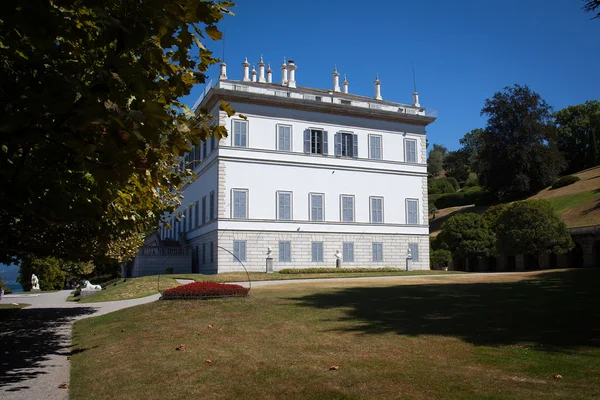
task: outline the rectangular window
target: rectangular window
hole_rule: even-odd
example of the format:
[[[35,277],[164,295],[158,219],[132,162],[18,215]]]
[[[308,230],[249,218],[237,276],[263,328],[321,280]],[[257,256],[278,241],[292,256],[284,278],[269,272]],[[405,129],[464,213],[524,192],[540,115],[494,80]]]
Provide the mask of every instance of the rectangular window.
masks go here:
[[[382,137],[378,135],[370,135],[369,137],[369,141],[370,149],[369,156],[371,159],[375,159],[379,160],[382,159],[382,155],[381,148]]]
[[[213,137],[215,136],[211,137],[211,152],[217,148],[217,142],[215,137]]]
[[[202,149],[203,159],[206,159],[207,155],[207,144],[204,140],[202,143]]]
[[[417,145],[417,141],[413,139],[406,139],[404,140],[405,152],[405,160],[406,162],[417,163],[417,150],[416,152]]]
[[[381,197],[371,197],[371,223],[383,223],[383,198]]]
[[[343,242],[343,262],[354,262],[354,243],[352,242]]]
[[[203,243],[202,246],[202,264],[206,264],[206,243]]]
[[[215,200],[215,191],[211,191],[209,195],[209,211],[210,221],[214,220],[215,218],[215,205],[216,207]]]
[[[356,134],[346,133],[337,133],[335,136],[335,155],[338,156],[351,157],[358,158],[358,139]]]
[[[418,262],[419,260],[419,250],[418,243],[410,243],[409,242],[408,247],[411,253],[413,263],[414,262]]]
[[[234,260],[232,261],[237,261],[237,259],[242,262],[246,262],[246,241],[238,240],[234,240],[233,244],[233,248]]]
[[[279,244],[279,262],[291,262],[291,242],[289,241],[280,241]]]
[[[247,121],[239,120],[233,120],[233,134],[234,132],[233,143],[234,147],[247,147]]]
[[[205,224],[207,222],[206,217],[206,206],[207,200],[205,195],[202,199],[202,220],[201,218],[202,224]]]
[[[321,154],[325,155],[328,154],[328,132],[323,130],[315,129],[306,129],[304,132],[304,152],[314,154]]]
[[[418,212],[418,200],[416,199],[407,199],[406,202],[407,224],[417,224],[419,223]]]
[[[200,224],[200,219],[199,206],[199,202],[196,202],[194,207],[195,209],[195,225],[197,228]]]
[[[214,247],[213,242],[210,242],[210,263],[213,263],[214,261]]]
[[[292,220],[292,192],[278,192],[278,220]]]
[[[341,198],[342,220],[342,222],[354,222],[354,196],[346,195],[342,195]]]
[[[383,243],[379,243],[375,242],[373,243],[372,244],[372,261],[375,262],[383,262]]]
[[[243,218],[243,219],[247,218],[248,200],[248,190],[237,190],[233,189],[233,218]]]
[[[192,207],[191,205],[188,209],[188,219],[187,221],[188,231],[191,231],[192,227],[193,229],[192,220]]]
[[[312,242],[312,262],[322,262],[324,261],[323,248],[323,242]]]
[[[310,194],[310,217],[311,221],[324,221],[324,194]]]
[[[291,141],[292,127],[284,125],[278,125],[278,150],[283,151],[292,151],[291,145]]]

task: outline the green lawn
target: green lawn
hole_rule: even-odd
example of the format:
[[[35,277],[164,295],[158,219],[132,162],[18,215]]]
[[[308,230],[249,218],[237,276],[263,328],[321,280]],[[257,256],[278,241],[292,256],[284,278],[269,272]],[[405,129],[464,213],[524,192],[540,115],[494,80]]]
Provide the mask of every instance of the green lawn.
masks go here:
[[[15,310],[24,308],[30,305],[31,304],[18,303],[16,304],[0,304],[0,310]]]
[[[551,197],[544,199],[550,202],[553,208],[557,214],[561,214],[565,211],[569,209],[575,208],[586,203],[595,204],[593,203],[600,199],[600,190],[595,190],[591,191],[586,191],[567,195],[563,196]]]
[[[98,293],[80,300],[76,297],[70,296],[67,301],[78,301],[82,303],[91,303],[131,299],[149,296],[164,290],[179,285],[174,279],[189,279],[197,281],[236,282],[248,282],[248,275],[244,272],[234,272],[214,275],[190,274],[175,274],[150,276],[119,281]],[[441,271],[414,271],[408,272],[399,270],[392,272],[376,272],[342,273],[286,274],[274,273],[270,274],[253,272],[249,273],[251,281],[277,280],[300,279],[333,278],[388,276],[431,275],[465,273],[456,271],[445,272]]]
[[[72,399],[187,399],[191,398],[234,399],[507,399],[523,398],[586,399],[600,397],[600,292],[597,288],[600,270],[569,270],[480,276],[421,277],[409,280],[307,283],[256,288],[245,298],[199,301],[161,301],[75,322],[70,394]],[[183,343],[186,351],[175,351]]]

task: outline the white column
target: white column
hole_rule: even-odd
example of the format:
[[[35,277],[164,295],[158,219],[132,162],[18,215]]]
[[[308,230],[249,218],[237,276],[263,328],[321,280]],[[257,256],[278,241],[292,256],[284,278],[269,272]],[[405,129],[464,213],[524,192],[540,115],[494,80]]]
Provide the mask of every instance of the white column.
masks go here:
[[[253,68],[251,72],[251,80],[252,82],[256,82],[257,80],[257,72],[254,65],[253,64]]]
[[[343,93],[348,93],[348,89],[349,83],[346,78],[346,76],[344,73],[344,79],[342,83],[343,91]]]
[[[271,67],[269,62],[268,67],[266,72],[267,74],[267,83],[272,83],[272,72]]]
[[[227,80],[226,67],[226,63],[224,62],[223,61],[220,65],[220,73],[219,80]]]
[[[266,82],[265,75],[265,63],[263,62],[263,58],[261,53],[259,64],[258,62],[259,71],[259,75],[258,80],[260,83],[264,83]]]
[[[378,100],[382,100],[382,98],[380,90],[380,86],[381,82],[379,81],[378,74],[376,74],[376,79],[374,83],[375,93],[374,99]]]
[[[282,80],[281,84],[284,86],[287,85],[288,79],[288,74],[286,60],[284,56],[284,61],[282,65],[281,64],[282,74]]]
[[[246,82],[250,81],[249,73],[249,69],[250,63],[249,65],[248,61],[246,57],[245,60],[242,64],[243,68],[243,78],[242,80]]]
[[[336,92],[340,92],[339,78],[339,74],[337,70],[336,66],[334,66],[333,79],[333,91]]]
[[[417,92],[415,91],[413,94],[413,106],[418,107],[420,107],[419,100],[419,96]]]
[[[294,60],[289,60],[288,66],[289,76],[288,87],[295,88],[296,86],[295,73],[295,69],[296,71],[297,67],[294,63]]]

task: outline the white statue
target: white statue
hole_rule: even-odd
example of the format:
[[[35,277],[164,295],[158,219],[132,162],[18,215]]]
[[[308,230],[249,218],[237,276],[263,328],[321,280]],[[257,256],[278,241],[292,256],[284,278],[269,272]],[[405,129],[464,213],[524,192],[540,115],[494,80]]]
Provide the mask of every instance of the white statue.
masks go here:
[[[40,290],[39,283],[39,281],[36,275],[34,274],[32,274],[31,280],[32,290]]]
[[[340,260],[342,257],[342,256],[339,249],[334,253],[334,255],[336,259],[336,260]]]
[[[83,281],[83,285],[82,290],[97,291],[101,291],[102,289],[103,288],[99,285],[95,285],[91,284],[88,280]]]
[[[269,247],[267,249],[267,258],[272,258],[272,249],[273,248]]]
[[[412,259],[412,255],[411,250],[412,249],[408,248],[407,257],[407,259],[411,260]]]

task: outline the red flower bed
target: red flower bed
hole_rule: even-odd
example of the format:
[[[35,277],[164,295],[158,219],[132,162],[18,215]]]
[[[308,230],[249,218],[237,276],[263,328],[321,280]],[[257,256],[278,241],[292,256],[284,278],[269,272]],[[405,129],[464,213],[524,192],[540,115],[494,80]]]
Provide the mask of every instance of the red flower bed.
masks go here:
[[[162,292],[162,299],[195,299],[220,297],[241,296],[248,295],[249,289],[239,285],[218,283],[214,282],[194,282],[191,283],[168,289]]]

